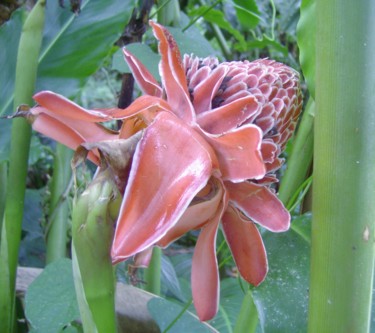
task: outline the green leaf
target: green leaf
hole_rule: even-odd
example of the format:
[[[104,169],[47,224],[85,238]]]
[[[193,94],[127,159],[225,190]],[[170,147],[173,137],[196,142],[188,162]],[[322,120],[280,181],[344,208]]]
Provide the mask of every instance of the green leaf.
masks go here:
[[[47,266],[44,270],[33,282],[28,288],[25,299],[25,312],[28,322],[32,325],[33,329],[39,333],[60,333],[64,326],[79,318],[78,303],[77,305],[72,273],[72,264],[70,259],[61,259]]]
[[[183,312],[184,308],[177,304],[166,300],[161,298],[152,298],[147,305],[149,311],[154,320],[156,321],[160,328],[161,332],[176,333],[184,332],[207,333],[212,332],[210,333],[219,332],[206,323],[200,322],[198,318],[189,312],[187,311]],[[182,313],[183,313],[179,319],[175,322],[173,326],[170,326],[173,321]]]
[[[315,9],[316,5],[315,0],[302,0],[300,11],[300,19],[297,26],[297,42],[299,47],[300,53],[300,62],[302,70],[306,80],[309,91],[312,97],[315,98],[315,24]]]
[[[244,37],[242,33],[236,29],[232,27],[231,23],[226,19],[223,12],[215,9],[213,9],[208,6],[201,6],[197,9],[193,10],[190,14],[194,16],[202,16],[207,21],[216,25],[232,34],[238,41],[243,49],[246,49],[246,42]]]
[[[265,280],[260,286],[253,289],[252,291],[254,302],[257,308],[260,322],[261,331],[265,333],[277,333],[306,332],[307,317],[309,266],[310,268],[309,259],[310,248],[307,242],[297,234],[291,231],[283,234],[277,234],[266,231],[262,235],[268,255],[269,267],[269,271]]]
[[[250,29],[254,29],[258,24],[260,19],[259,16],[260,13],[257,5],[255,1],[256,0],[234,0],[233,5],[236,11],[238,20],[243,27]]]
[[[78,16],[65,9],[61,9],[56,1],[48,4],[48,11],[46,15],[46,26],[40,59],[39,78],[37,85],[37,90],[49,89],[67,96],[75,95],[89,76],[95,72],[111,49],[113,44],[120,36],[131,15],[134,4],[134,0],[117,0],[109,1],[85,0],[81,6],[81,12]]]

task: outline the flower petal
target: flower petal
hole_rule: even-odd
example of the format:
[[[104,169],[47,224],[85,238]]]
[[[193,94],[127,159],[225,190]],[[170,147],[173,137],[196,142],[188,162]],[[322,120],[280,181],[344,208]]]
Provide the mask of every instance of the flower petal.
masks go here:
[[[162,90],[157,81],[142,63],[130,52],[124,48],[123,51],[125,59],[131,70],[134,77],[142,91],[145,94],[158,97],[162,97]]]
[[[96,142],[106,140],[114,140],[119,137],[118,133],[109,129],[98,123],[83,121],[85,120],[75,119],[60,115],[61,114],[54,113],[44,107],[37,106],[29,110],[31,113],[35,115],[34,119],[40,118],[39,121],[46,118],[40,116],[43,114],[55,119],[78,134],[84,139],[84,142]],[[53,128],[46,128],[43,130],[53,135],[54,130]],[[42,133],[50,137],[52,136],[48,134]],[[34,130],[37,130],[35,126],[33,123]],[[40,128],[41,124],[38,124],[38,128]],[[44,125],[45,127],[50,125]]]
[[[212,71],[208,77],[203,80],[194,88],[193,95],[194,96],[193,103],[195,110],[196,114],[200,114],[202,112],[210,110],[212,105],[212,101],[223,81],[225,76],[228,71],[228,67],[223,65],[218,67],[213,71]]]
[[[260,284],[264,279],[268,270],[267,256],[261,236],[255,225],[250,221],[246,220],[240,216],[239,212],[233,206],[229,205],[222,218],[222,225],[225,237],[231,251],[237,267],[242,277],[248,282],[256,286]]]
[[[81,135],[68,126],[56,119],[44,113],[42,113],[37,116],[33,122],[32,126],[34,130],[74,150],[76,150],[78,146],[85,142],[85,138]],[[99,156],[89,151],[88,158],[96,164],[99,164]]]
[[[212,178],[208,185],[214,187],[206,197],[199,200],[199,202],[193,202],[197,200],[197,196],[192,202],[178,221],[157,244],[162,247],[167,247],[171,243],[179,238],[189,231],[194,230],[199,228],[212,218],[217,211],[223,196],[223,189],[222,185],[214,184],[213,183],[216,179]]]
[[[115,108],[111,109],[111,115],[113,119],[124,119],[132,117],[138,114],[142,114],[142,117],[149,122],[151,122],[156,112],[163,111],[170,111],[171,109],[166,101],[158,97],[146,95],[138,98],[131,104],[125,109],[121,109]]]
[[[182,63],[180,52],[176,43],[172,35],[162,26],[154,22],[150,21],[150,25],[153,27],[154,35],[159,41],[159,52],[161,56],[161,61],[159,65],[163,86],[167,96],[167,100],[175,114],[181,119],[190,124],[194,120],[195,114],[194,109],[190,100],[185,72]]]
[[[67,118],[86,121],[87,122],[101,122],[106,121],[112,119],[109,115],[104,113],[100,111],[92,110],[87,110],[83,108],[61,95],[54,93],[50,91],[41,91],[33,96],[33,99],[39,104],[49,111],[49,113],[53,114],[57,114]]]
[[[290,215],[289,213],[275,194],[267,187],[255,184],[251,182],[244,182],[235,184],[230,182],[225,182],[225,186],[229,193],[229,198],[231,202],[253,221],[267,229],[274,232],[280,232],[288,230],[290,225]]]
[[[202,229],[197,241],[194,252],[192,263],[191,282],[193,299],[199,320],[204,321],[212,319],[217,313],[219,301],[219,279],[218,266],[216,254],[216,239],[219,222],[223,213],[227,206],[227,197],[225,192],[224,192],[221,204],[216,213],[206,225]]]
[[[144,135],[138,145],[133,158],[133,163],[120,212],[112,248],[112,257],[114,262],[120,261],[124,258],[131,256],[153,244],[163,237],[169,229],[175,225],[194,197],[206,184],[212,172],[212,164],[210,152],[206,148],[208,144],[193,130],[184,124],[175,115],[165,112],[160,112],[156,117],[154,122],[145,130]]]
[[[232,130],[236,128],[242,124],[248,119],[259,111],[259,104],[254,96],[246,96],[223,106],[214,109],[200,114],[197,117],[197,123],[206,131],[212,134],[218,134],[226,132]]]
[[[260,150],[261,145],[262,133],[260,129],[254,125],[247,125],[219,136],[206,133],[206,138],[209,143],[214,149],[217,156],[222,174],[222,179],[234,182],[240,182],[249,179],[260,179],[265,175],[266,171]]]

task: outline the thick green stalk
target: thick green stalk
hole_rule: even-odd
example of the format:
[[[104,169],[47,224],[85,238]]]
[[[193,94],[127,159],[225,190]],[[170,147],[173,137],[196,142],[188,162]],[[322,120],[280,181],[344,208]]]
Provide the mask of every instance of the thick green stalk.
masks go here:
[[[114,229],[114,225],[121,203],[121,196],[112,180],[108,169],[99,174],[77,200],[73,209],[72,225],[73,255],[73,269],[78,302],[82,321],[85,332],[110,333],[117,333],[115,303],[115,278],[110,253]]]
[[[66,257],[67,243],[67,225],[69,214],[69,203],[67,199],[68,192],[66,194],[72,175],[71,166],[70,162],[73,154],[72,150],[60,144],[57,144],[54,160],[53,176],[51,184],[51,195],[49,221],[49,228],[47,236],[47,264],[60,258]]]
[[[233,332],[236,333],[255,333],[259,322],[257,309],[254,303],[251,291],[247,290],[242,302],[241,308]]]
[[[314,111],[315,105],[314,101],[310,98],[303,115],[299,127],[294,140],[291,154],[288,158],[286,171],[281,181],[278,195],[280,200],[287,206],[294,204],[290,202],[296,192],[305,180],[312,161],[313,151],[313,133]]]
[[[369,332],[372,287],[374,266],[375,198],[375,111],[375,65],[374,61],[375,47],[375,1],[365,0],[357,2],[346,0],[317,0],[316,71],[316,115],[314,127],[314,170],[312,243],[309,318],[308,331],[312,333],[319,332],[349,332],[362,333]]]
[[[26,183],[28,156],[31,134],[31,130],[30,126],[25,119],[19,118],[15,118],[13,122],[7,193],[2,234],[0,256],[0,274],[1,278],[0,283],[0,332],[4,332],[8,333],[13,332],[14,317],[15,283],[23,215],[24,197]],[[20,40],[17,58],[15,85],[14,103],[15,109],[21,104],[31,104],[36,80],[39,53],[43,34],[45,7],[46,0],[39,0],[28,16],[24,24]]]
[[[149,265],[147,269],[145,269],[145,279],[146,285],[145,289],[150,292],[156,295],[160,295],[161,287],[161,264],[162,250],[158,247],[154,247],[153,250],[152,257]]]

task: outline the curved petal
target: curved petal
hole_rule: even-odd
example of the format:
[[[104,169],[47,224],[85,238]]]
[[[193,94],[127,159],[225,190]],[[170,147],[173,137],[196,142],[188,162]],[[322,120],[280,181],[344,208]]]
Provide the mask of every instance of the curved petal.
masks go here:
[[[219,301],[219,277],[216,253],[216,239],[219,222],[223,213],[227,206],[227,199],[224,191],[223,199],[219,208],[214,216],[202,229],[197,241],[194,252],[192,263],[191,282],[193,299],[197,314],[200,320],[203,321],[209,320],[213,318],[217,312]]]
[[[162,97],[162,90],[157,81],[142,63],[130,52],[124,48],[123,51],[125,59],[131,70],[134,77],[138,84],[141,89],[145,94],[158,97]]]
[[[42,113],[37,116],[33,122],[32,126],[34,130],[74,150],[76,150],[81,144],[85,142],[85,138],[81,135],[57,119],[50,116],[44,113]],[[88,157],[91,161],[98,165],[99,163],[99,156],[93,153],[94,152],[89,152]]]
[[[247,125],[219,136],[205,133],[207,141],[213,148],[217,156],[222,174],[222,179],[234,182],[240,182],[249,179],[260,179],[265,175],[266,171],[260,150],[262,137],[262,132],[256,125]]]
[[[255,225],[250,221],[246,220],[240,216],[239,212],[232,206],[230,204],[222,218],[222,226],[225,237],[231,251],[237,267],[241,275],[247,282],[256,286],[260,284],[264,279],[268,270],[267,256],[261,236]]]
[[[197,199],[195,198],[178,221],[157,244],[162,247],[167,247],[171,243],[179,238],[189,231],[197,229],[202,227],[206,222],[212,218],[217,211],[223,196],[223,186],[218,184],[212,184],[214,187],[206,198],[202,198],[199,202],[193,203]],[[213,178],[212,182],[215,180]]]
[[[128,184],[126,188],[122,205],[120,211],[112,247],[112,258],[114,263],[143,250],[163,237],[169,229],[174,226],[194,197],[206,184],[211,175],[212,165],[210,153],[206,148],[206,142],[193,130],[184,124],[175,115],[165,112],[161,112],[156,116],[155,120],[145,131],[143,136],[136,149],[134,156]]]
[[[159,52],[161,56],[161,61],[159,65],[162,81],[167,97],[167,101],[171,106],[174,113],[181,119],[190,124],[194,120],[195,114],[190,98],[187,85],[187,81],[181,58],[180,52],[176,43],[172,35],[162,26],[150,20],[150,25],[152,26],[155,36],[159,41]]]
[[[117,108],[111,109],[111,115],[113,119],[124,119],[132,117],[138,114],[142,113],[142,117],[148,122],[151,122],[157,112],[164,111],[170,111],[171,109],[166,101],[158,97],[146,95],[138,97],[132,104],[130,104],[127,108],[123,109],[119,109]]]
[[[254,96],[246,96],[223,106],[214,109],[200,114],[197,117],[197,123],[206,131],[212,134],[220,134],[232,130],[236,128],[242,124],[248,119],[259,111],[259,104],[257,100]]]
[[[195,110],[196,114],[202,113],[202,112],[210,110],[212,105],[212,101],[214,97],[222,83],[227,73],[229,68],[223,65],[216,68],[210,75],[194,88],[193,95],[194,96],[193,103]]]
[[[236,184],[226,181],[225,186],[229,193],[229,198],[231,202],[253,221],[267,229],[274,232],[280,232],[288,230],[290,225],[290,215],[289,213],[275,194],[267,187],[255,184],[251,182],[244,182]]]
[[[88,122],[101,122],[106,121],[111,119],[111,117],[103,112],[94,110],[88,110],[83,108],[61,95],[54,93],[50,91],[41,91],[33,96],[33,98],[36,102],[48,110],[46,111],[52,114],[50,115],[56,114],[60,115],[64,117],[78,120],[82,120]],[[35,107],[34,112],[37,110]]]
[[[56,119],[58,122],[63,124],[78,134],[83,138],[84,142],[94,142],[106,140],[114,140],[119,137],[118,133],[109,129],[98,123],[83,121],[85,120],[74,119],[50,112],[49,110],[43,107],[38,106],[31,109],[31,113],[36,114],[35,119],[39,119],[40,117],[39,121],[46,118],[40,118],[42,114],[47,115],[48,117]],[[55,128],[45,128],[50,125],[44,125],[46,133],[42,133],[50,137],[52,136],[47,133],[53,134]],[[38,124],[38,128],[40,128],[41,124]]]

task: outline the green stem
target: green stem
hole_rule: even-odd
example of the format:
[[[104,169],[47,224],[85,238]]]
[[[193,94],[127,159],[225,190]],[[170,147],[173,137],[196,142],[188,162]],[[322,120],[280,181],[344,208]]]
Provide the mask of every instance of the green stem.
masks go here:
[[[60,144],[57,144],[54,160],[53,176],[51,184],[51,196],[49,218],[50,227],[47,236],[47,249],[46,260],[48,264],[60,258],[66,257],[67,243],[67,224],[69,216],[69,203],[67,199],[69,185],[72,175],[70,162],[73,154],[72,150]]]
[[[236,333],[255,333],[257,328],[259,319],[258,318],[258,314],[257,309],[254,303],[251,291],[247,290],[242,302],[241,308],[233,332]]]
[[[316,104],[314,164],[312,246],[311,261],[310,294],[308,332],[349,332],[364,333],[369,332],[374,265],[375,203],[374,181],[375,177],[375,134],[374,130],[375,116],[373,109],[375,102],[375,65],[373,59],[375,52],[375,40],[373,36],[375,29],[375,4],[373,0],[364,0],[359,2],[335,0],[329,1],[317,0],[316,15],[317,22],[316,41]]]
[[[145,279],[146,285],[145,289],[150,292],[156,295],[160,295],[161,287],[161,264],[162,250],[158,247],[154,247],[153,250],[152,257],[149,265],[147,269],[145,269]]]
[[[292,200],[296,192],[305,180],[312,162],[313,150],[313,129],[315,102],[310,98],[308,102],[300,123],[298,130],[294,139],[292,151],[287,161],[287,168],[281,181],[278,195],[280,200],[287,206],[290,207],[294,204],[290,201]]]
[[[23,214],[24,198],[26,183],[27,169],[31,132],[30,126],[25,119],[17,118],[13,120],[11,139],[12,137],[11,145],[9,169],[7,192],[0,253],[0,320],[1,324],[0,331],[8,333],[13,332],[14,326],[15,285],[19,246],[21,238],[21,234]],[[34,7],[28,16],[24,24],[20,40],[17,58],[14,103],[15,109],[22,104],[32,104],[32,95],[34,91],[37,72],[38,60],[43,33],[46,0],[39,0]]]

